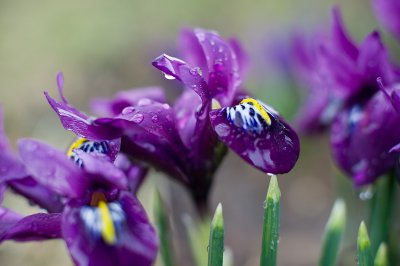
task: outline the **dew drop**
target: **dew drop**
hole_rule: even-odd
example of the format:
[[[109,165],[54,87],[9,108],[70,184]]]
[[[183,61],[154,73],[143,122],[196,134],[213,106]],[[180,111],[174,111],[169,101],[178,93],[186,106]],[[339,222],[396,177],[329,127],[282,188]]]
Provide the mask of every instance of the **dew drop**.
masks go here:
[[[169,80],[173,80],[176,79],[174,76],[164,73],[164,77]]]
[[[215,130],[217,134],[221,137],[225,137],[225,136],[229,135],[230,131],[230,127],[226,124],[224,123],[222,123],[215,126]]]
[[[372,199],[373,195],[373,190],[372,186],[368,186],[368,187],[362,190],[359,194],[360,201],[361,200],[366,201]]]
[[[144,118],[143,114],[138,113],[134,115],[130,118],[130,121],[137,123],[141,123],[142,122]]]
[[[133,106],[128,106],[130,107],[127,107],[122,110],[122,114],[125,115],[132,113],[135,109]]]

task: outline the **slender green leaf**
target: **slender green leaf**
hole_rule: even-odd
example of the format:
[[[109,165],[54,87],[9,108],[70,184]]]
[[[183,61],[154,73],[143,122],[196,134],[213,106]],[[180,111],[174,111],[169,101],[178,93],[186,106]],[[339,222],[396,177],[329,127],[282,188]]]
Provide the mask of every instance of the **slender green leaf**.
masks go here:
[[[187,214],[185,214],[182,220],[185,226],[189,241],[191,252],[196,266],[202,266],[207,265],[208,256],[207,255],[207,246],[209,241],[210,219],[203,219],[195,223],[191,217]]]
[[[378,179],[373,186],[373,196],[371,200],[370,211],[369,227],[370,231],[371,243],[372,254],[376,254],[380,243],[384,242],[388,243],[390,224],[390,220],[393,209],[393,200],[395,184],[393,175],[389,175],[387,176],[383,176]]]
[[[222,266],[223,264],[224,241],[224,226],[222,210],[222,205],[219,203],[216,209],[213,219],[211,223],[209,242],[208,251],[208,266]]]
[[[338,252],[343,233],[345,228],[346,220],[346,203],[341,199],[337,199],[333,207],[328,221],[326,225],[323,240],[323,245],[319,265],[322,266],[331,266],[336,265],[337,257]]]
[[[366,225],[365,225],[364,221],[362,221],[359,228],[357,242],[357,265],[360,266],[372,266],[373,264],[371,245],[370,242]]]
[[[165,205],[158,190],[157,190],[155,194],[154,208],[155,220],[160,241],[160,248],[161,258],[164,266],[170,266],[174,265],[173,260],[173,251],[171,243],[170,234],[170,227]]]
[[[374,266],[387,266],[389,265],[388,256],[388,249],[386,244],[385,243],[381,243],[377,252],[374,263]]]
[[[280,198],[281,194],[276,176],[271,176],[265,204],[264,209],[263,236],[262,237],[262,246],[260,262],[260,266],[275,266],[277,262],[277,254],[279,239],[280,210]]]

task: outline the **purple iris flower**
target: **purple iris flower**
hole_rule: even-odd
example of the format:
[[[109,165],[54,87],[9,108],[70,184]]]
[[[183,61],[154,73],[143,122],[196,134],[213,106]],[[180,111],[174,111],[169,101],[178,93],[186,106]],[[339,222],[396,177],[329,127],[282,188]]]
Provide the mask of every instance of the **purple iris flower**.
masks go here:
[[[153,65],[165,73],[168,77],[172,77],[182,82],[185,88],[176,105],[177,112],[186,110],[185,114],[178,116],[178,129],[186,145],[192,148],[195,157],[201,157],[202,152],[206,154],[212,154],[215,146],[221,141],[249,163],[255,167],[267,173],[280,174],[290,171],[297,160],[299,152],[299,143],[297,135],[275,110],[258,100],[248,97],[241,84],[245,56],[237,41],[225,41],[216,32],[199,29],[184,30],[181,35],[181,46],[186,62],[164,54],[154,60]]]
[[[400,92],[400,85],[395,85],[384,88],[379,78],[378,83],[382,85],[382,90],[374,94],[368,101],[363,104],[355,104],[341,111],[332,124],[331,140],[331,144],[334,157],[338,165],[347,173],[352,177],[354,184],[358,186],[368,184],[374,181],[380,176],[394,169],[399,156],[400,130],[397,125],[400,123],[400,115],[398,109],[400,102],[397,96]]]
[[[154,228],[150,224],[143,208],[134,194],[129,191],[129,179],[122,170],[116,167],[107,155],[100,152],[87,152],[79,148],[73,150],[75,158],[80,160],[72,160],[61,151],[57,150],[46,144],[35,140],[23,139],[18,142],[21,157],[28,171],[39,183],[60,196],[65,201],[65,206],[62,212],[46,218],[47,227],[53,229],[55,237],[61,237],[65,240],[71,255],[76,265],[133,265],[151,265],[157,253],[158,241]],[[18,240],[19,236],[30,228],[43,225],[30,222],[29,216],[13,226],[6,228],[3,233],[3,239],[9,239]],[[17,229],[17,234],[13,232]],[[44,235],[45,240],[48,235]]]
[[[372,0],[372,3],[374,8],[375,14],[379,21],[392,33],[398,38],[400,38],[400,19],[398,14],[400,13],[400,2],[399,2],[395,0]]]
[[[235,151],[245,160],[264,172],[277,174],[289,172],[297,160],[299,152],[299,141],[297,136],[287,123],[272,108],[261,102],[248,97],[241,85],[241,78],[247,58],[236,40],[225,41],[217,33],[200,29],[182,31],[181,47],[188,63],[167,55],[162,55],[153,61],[153,65],[164,72],[167,78],[180,80],[185,87],[181,95],[172,107],[167,103],[161,90],[157,88],[127,91],[116,95],[114,99],[108,100],[102,99],[93,101],[92,105],[97,113],[107,116],[97,119],[93,119],[68,104],[60,90],[62,102],[57,102],[46,93],[47,100],[59,116],[64,127],[82,137],[101,140],[121,137],[121,150],[136,159],[146,162],[181,182],[188,187],[199,210],[204,213],[213,175],[227,151],[224,143]]]
[[[400,106],[398,101],[399,93],[397,84],[400,80],[399,69],[391,63],[386,49],[382,43],[377,32],[370,33],[360,45],[356,45],[348,36],[342,24],[339,9],[333,8],[333,25],[329,35],[317,35],[310,44],[298,38],[296,42],[297,68],[301,70],[300,76],[311,77],[307,81],[312,93],[299,116],[299,123],[303,131],[310,132],[331,125],[331,146],[336,163],[352,178],[355,185],[359,186],[371,183],[381,175],[393,169],[397,158],[397,152],[389,152],[400,140],[400,132],[396,126],[400,121],[398,111]],[[381,85],[383,81],[386,86]]]
[[[298,129],[307,133],[318,131],[330,125],[332,121],[341,109],[356,103],[364,102],[374,95],[379,89],[376,82],[377,77],[381,77],[386,83],[391,84],[399,80],[399,70],[391,63],[386,49],[382,43],[378,32],[371,32],[360,45],[356,45],[349,37],[343,25],[339,9],[334,7],[332,14],[333,18],[330,34],[318,33],[309,39],[302,38],[300,34],[296,36],[293,43],[294,72],[309,91],[307,99],[299,113],[297,120]]]

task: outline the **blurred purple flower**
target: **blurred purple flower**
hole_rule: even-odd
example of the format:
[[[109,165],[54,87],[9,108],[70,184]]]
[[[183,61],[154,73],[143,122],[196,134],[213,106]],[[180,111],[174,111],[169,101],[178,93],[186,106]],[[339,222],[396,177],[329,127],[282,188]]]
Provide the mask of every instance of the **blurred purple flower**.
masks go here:
[[[375,80],[380,77],[389,84],[399,80],[399,70],[391,63],[386,49],[382,43],[378,32],[373,32],[358,46],[349,38],[343,26],[339,9],[334,7],[332,24],[330,34],[318,33],[310,40],[303,39],[300,35],[296,35],[293,43],[294,71],[308,90],[308,98],[298,114],[297,123],[300,130],[307,133],[318,131],[330,125],[332,121],[341,109],[356,103],[360,103],[369,100],[379,89]]]
[[[339,8],[333,8],[333,21],[331,32],[327,35],[318,33],[310,43],[298,36],[294,43],[294,54],[296,59],[295,70],[310,90],[310,94],[298,117],[299,128],[306,132],[314,132],[331,125],[331,144],[334,158],[336,162],[346,173],[352,177],[354,184],[358,186],[371,183],[381,175],[393,169],[397,157],[396,153],[390,153],[391,148],[400,142],[400,132],[396,126],[400,121],[398,111],[400,106],[398,86],[393,85],[400,81],[399,69],[391,63],[386,49],[382,43],[378,32],[373,32],[358,46],[349,38],[342,24]],[[382,81],[388,85],[383,88]]]
[[[400,11],[400,2],[395,0],[372,0],[372,2],[374,9],[375,14],[379,21],[393,34],[398,38],[400,38],[400,19],[399,15]]]
[[[73,150],[81,160],[82,164],[73,161],[62,152],[44,143],[28,139],[23,139],[18,142],[21,157],[28,171],[37,181],[48,189],[60,195],[65,200],[65,209],[59,214],[47,215],[41,220],[31,221],[29,216],[4,230],[2,239],[31,240],[23,235],[27,230],[35,231],[37,227],[45,227],[43,238],[48,237],[50,228],[56,237],[61,237],[65,240],[71,255],[76,265],[131,265],[133,261],[138,265],[151,265],[157,253],[158,241],[155,231],[149,222],[145,212],[139,201],[129,190],[129,181],[124,172],[115,166],[108,156],[98,153],[93,153],[78,149]],[[24,238],[20,239],[21,231]],[[56,229],[61,228],[61,234]]]
[[[399,155],[399,151],[396,145],[400,143],[400,115],[396,109],[395,104],[399,104],[398,98],[393,101],[389,95],[398,95],[400,92],[400,88],[397,84],[376,93],[366,103],[360,104],[354,104],[346,108],[340,112],[332,124],[331,141],[333,155],[337,163],[345,172],[351,176],[355,185],[359,186],[371,183],[380,176],[394,169],[395,164],[398,160]]]

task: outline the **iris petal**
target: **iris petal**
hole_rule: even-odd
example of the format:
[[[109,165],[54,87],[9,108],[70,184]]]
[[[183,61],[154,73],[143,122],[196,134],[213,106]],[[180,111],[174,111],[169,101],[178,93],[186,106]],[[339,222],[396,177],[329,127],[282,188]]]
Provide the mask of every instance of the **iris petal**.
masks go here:
[[[294,167],[299,155],[299,140],[296,133],[290,127],[276,112],[271,109],[264,109],[268,114],[268,116],[271,120],[270,125],[265,118],[260,115],[260,119],[246,120],[248,117],[252,117],[250,109],[247,106],[244,110],[240,104],[236,106],[214,110],[210,113],[211,123],[220,140],[233,150],[246,161],[261,170],[267,173],[278,174],[289,172]],[[232,110],[235,111],[235,117],[245,114],[241,119],[242,123],[232,119],[232,115],[228,115]],[[259,103],[264,108],[268,108],[267,104]]]

